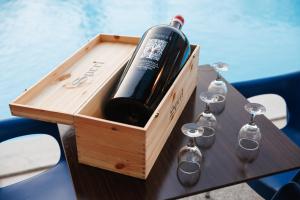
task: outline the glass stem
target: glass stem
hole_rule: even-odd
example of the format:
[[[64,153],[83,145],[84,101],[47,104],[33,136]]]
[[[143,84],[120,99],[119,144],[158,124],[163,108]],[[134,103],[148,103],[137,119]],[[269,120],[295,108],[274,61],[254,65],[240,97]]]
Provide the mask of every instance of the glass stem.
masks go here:
[[[216,79],[217,81],[221,80],[221,76],[219,72],[217,72],[217,77]]]
[[[207,103],[206,102],[205,107],[204,113],[210,113],[209,104]]]
[[[205,114],[210,114],[209,104],[206,103],[205,105],[205,109],[204,112],[200,113],[196,118],[194,121],[196,123],[197,123],[201,116]]]
[[[250,119],[250,123],[248,124],[253,125],[255,124],[255,114],[251,114]]]
[[[190,140],[189,141],[187,145],[187,146],[192,147],[194,147],[196,143],[195,144],[195,139],[196,138],[192,137],[188,139]]]

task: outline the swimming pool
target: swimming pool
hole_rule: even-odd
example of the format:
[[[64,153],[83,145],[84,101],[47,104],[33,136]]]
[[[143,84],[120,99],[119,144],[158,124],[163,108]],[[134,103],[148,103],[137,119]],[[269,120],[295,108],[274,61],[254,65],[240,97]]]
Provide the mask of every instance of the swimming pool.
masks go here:
[[[252,1],[242,0],[213,1],[207,0],[175,1],[149,0],[139,1],[129,0],[125,1],[107,0],[66,1],[54,0],[31,1],[27,0],[4,1],[0,0],[0,118],[10,116],[8,103],[24,90],[33,84],[92,37],[99,33],[109,33],[127,35],[140,35],[150,26],[162,23],[168,23],[172,16],[179,13],[185,17],[186,23],[183,28],[191,43],[201,44],[200,65],[217,61],[224,61],[230,63],[230,71],[223,75],[230,81],[236,81],[268,76],[300,70],[300,2],[296,0]]]

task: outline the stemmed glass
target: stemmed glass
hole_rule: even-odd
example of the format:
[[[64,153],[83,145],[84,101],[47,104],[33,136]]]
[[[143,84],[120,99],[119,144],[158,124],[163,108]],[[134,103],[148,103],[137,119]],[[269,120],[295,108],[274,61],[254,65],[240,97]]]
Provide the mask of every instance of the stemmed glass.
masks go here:
[[[225,96],[220,94],[216,94],[217,98],[218,99],[214,102],[210,104],[210,109],[212,113],[216,114],[220,114],[224,110],[226,102],[226,98]]]
[[[228,64],[222,62],[218,62],[211,65],[216,71],[217,73],[217,78],[209,84],[208,91],[211,92],[222,95],[223,95],[225,98],[228,90],[227,89],[226,83],[221,79],[221,77],[220,73],[228,70]]]
[[[204,130],[202,135],[196,138],[195,138],[197,146],[204,150],[209,148],[214,144],[216,136],[216,132],[214,128],[212,127],[206,126],[202,126],[203,130]]]
[[[204,129],[199,125],[195,123],[188,123],[183,125],[181,129],[182,133],[188,137],[189,137],[189,141],[187,145],[181,148],[178,155],[178,161],[177,176],[180,182],[184,185],[191,185],[195,184],[198,180],[200,176],[201,170],[202,154],[198,147],[197,147],[195,142],[195,138],[201,136],[203,133]]]
[[[200,98],[204,103],[205,101],[205,108],[204,112],[200,113],[196,120],[199,125],[206,127],[211,127],[215,128],[217,124],[217,122],[216,118],[210,110],[209,104],[216,102],[218,98],[216,94],[211,92],[207,92],[209,91],[205,92],[201,92],[200,94]]]
[[[243,163],[243,172],[245,172],[247,163],[250,163],[255,160],[259,152],[261,137],[261,133],[260,128],[256,125],[255,120],[255,116],[258,115],[264,114],[266,112],[266,108],[262,105],[257,103],[247,103],[244,108],[250,115],[250,122],[241,127],[241,128],[238,135],[238,139],[237,154],[239,158]]]

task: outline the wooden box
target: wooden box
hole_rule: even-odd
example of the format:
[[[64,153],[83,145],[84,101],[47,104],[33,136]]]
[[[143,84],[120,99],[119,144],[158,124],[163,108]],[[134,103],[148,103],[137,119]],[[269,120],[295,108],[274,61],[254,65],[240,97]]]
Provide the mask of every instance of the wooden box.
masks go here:
[[[75,128],[76,140],[79,162],[96,167],[143,179],[147,177],[183,109],[196,86],[199,54],[199,46],[192,44],[192,53],[182,70],[145,126],[139,127],[107,120],[104,118],[102,110],[112,88],[118,79],[124,67],[131,56],[139,40],[137,37],[106,35],[100,34],[93,39],[36,84],[25,92],[9,105],[13,115],[22,116],[45,121],[68,124],[73,124]]]

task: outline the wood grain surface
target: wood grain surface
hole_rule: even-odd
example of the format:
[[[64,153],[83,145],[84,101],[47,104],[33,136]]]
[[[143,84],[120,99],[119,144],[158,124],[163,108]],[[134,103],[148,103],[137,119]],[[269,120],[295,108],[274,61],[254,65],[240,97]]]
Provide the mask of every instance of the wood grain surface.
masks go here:
[[[187,196],[234,184],[280,172],[300,167],[300,149],[264,116],[257,116],[257,123],[262,132],[262,141],[260,153],[255,161],[248,165],[246,173],[242,173],[242,165],[236,155],[237,134],[241,126],[248,122],[249,116],[244,109],[247,100],[236,90],[228,83],[228,93],[225,110],[221,114],[217,115],[218,125],[216,140],[213,146],[207,150],[202,150],[204,157],[201,175],[199,181],[194,186],[188,187],[181,185],[176,176],[177,162],[177,153],[181,147],[187,143],[187,138],[184,137],[180,130],[181,126],[185,123],[193,121],[196,115],[203,111],[204,105],[199,99],[199,92],[207,90],[208,84],[216,77],[216,73],[209,67],[200,67],[198,87],[194,92],[172,132],[146,180],[142,180],[80,164],[77,159],[76,140],[73,128],[69,127],[61,132],[64,148],[69,165],[78,199],[130,199],[134,200],[151,199],[173,199]]]

